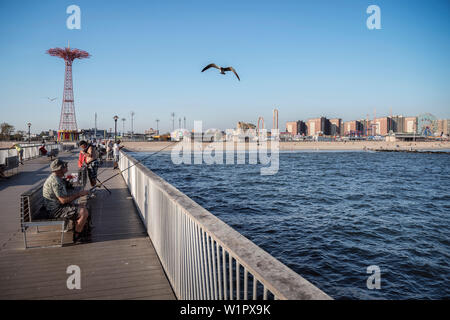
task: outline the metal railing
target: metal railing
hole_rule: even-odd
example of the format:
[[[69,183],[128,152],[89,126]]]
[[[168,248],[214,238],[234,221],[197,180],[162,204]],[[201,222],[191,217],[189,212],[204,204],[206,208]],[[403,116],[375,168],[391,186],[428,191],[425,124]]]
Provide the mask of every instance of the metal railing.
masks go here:
[[[22,149],[23,149],[23,160],[25,160],[35,158],[39,156],[39,149],[41,145],[42,144],[34,144],[30,145],[20,144]],[[15,148],[1,148],[0,151],[0,164],[4,164],[7,157],[16,156],[19,154]],[[62,145],[60,144],[46,144],[45,146],[47,151],[49,152],[54,149],[59,149],[57,150],[62,151]]]
[[[178,299],[223,299],[227,300],[254,299],[331,299],[329,296],[246,238],[140,163],[129,168],[138,161],[122,150],[119,165],[120,170],[125,170],[122,174],[137,207],[146,229],[173,289]]]

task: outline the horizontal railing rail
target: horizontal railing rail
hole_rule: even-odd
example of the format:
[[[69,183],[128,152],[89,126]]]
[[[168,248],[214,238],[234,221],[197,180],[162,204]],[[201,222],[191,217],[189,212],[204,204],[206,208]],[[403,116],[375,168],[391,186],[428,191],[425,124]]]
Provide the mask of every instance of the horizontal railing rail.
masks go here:
[[[120,170],[133,198],[163,267],[178,299],[223,299],[227,300],[254,299],[331,299],[328,295],[249,240],[140,163],[130,155],[122,150],[119,162]]]
[[[42,144],[28,145],[23,144],[25,145],[20,144],[22,149],[23,149],[23,160],[31,159],[39,156],[39,149]],[[4,164],[7,157],[16,156],[19,154],[15,148],[1,148],[0,151],[0,164]],[[57,150],[62,151],[62,145],[60,144],[46,144],[45,146],[47,151],[49,152],[54,149],[59,149]]]

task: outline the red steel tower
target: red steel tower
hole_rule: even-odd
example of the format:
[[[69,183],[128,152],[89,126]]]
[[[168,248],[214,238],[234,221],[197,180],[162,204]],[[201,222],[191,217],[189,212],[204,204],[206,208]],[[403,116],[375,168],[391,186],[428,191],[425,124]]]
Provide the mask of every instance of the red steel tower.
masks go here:
[[[48,54],[65,60],[65,70],[64,87],[62,105],[58,135],[58,141],[71,141],[78,140],[78,130],[76,120],[74,104],[72,73],[72,64],[75,59],[82,59],[90,57],[89,53],[85,51],[77,49],[71,49],[69,44],[67,48],[55,48],[47,50],[46,53]]]

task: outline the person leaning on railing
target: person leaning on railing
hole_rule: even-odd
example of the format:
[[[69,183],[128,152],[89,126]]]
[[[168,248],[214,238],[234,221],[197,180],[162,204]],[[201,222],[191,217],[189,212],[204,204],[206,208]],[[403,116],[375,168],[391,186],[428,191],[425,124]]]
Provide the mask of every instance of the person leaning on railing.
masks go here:
[[[19,143],[14,144],[11,148],[11,149],[14,148],[18,151],[17,152],[19,159],[20,163],[23,165],[23,149]]]
[[[85,205],[75,203],[74,201],[79,198],[87,195],[90,193],[85,190],[69,195],[67,191],[66,184],[64,180],[65,174],[68,170],[68,163],[57,158],[51,163],[50,168],[52,172],[43,185],[43,191],[44,205],[49,214],[50,218],[59,218],[70,219],[76,221],[73,236],[73,242],[85,242],[89,240],[88,227],[87,222],[89,214]]]

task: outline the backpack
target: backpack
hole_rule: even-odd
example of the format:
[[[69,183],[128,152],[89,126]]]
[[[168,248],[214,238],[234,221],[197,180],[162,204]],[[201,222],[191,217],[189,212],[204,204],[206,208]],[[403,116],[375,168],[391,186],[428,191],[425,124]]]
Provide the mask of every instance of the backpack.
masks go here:
[[[92,159],[97,160],[99,157],[99,153],[97,147],[91,144],[90,144],[87,149],[87,151],[90,147],[92,149],[92,153],[91,155]]]

